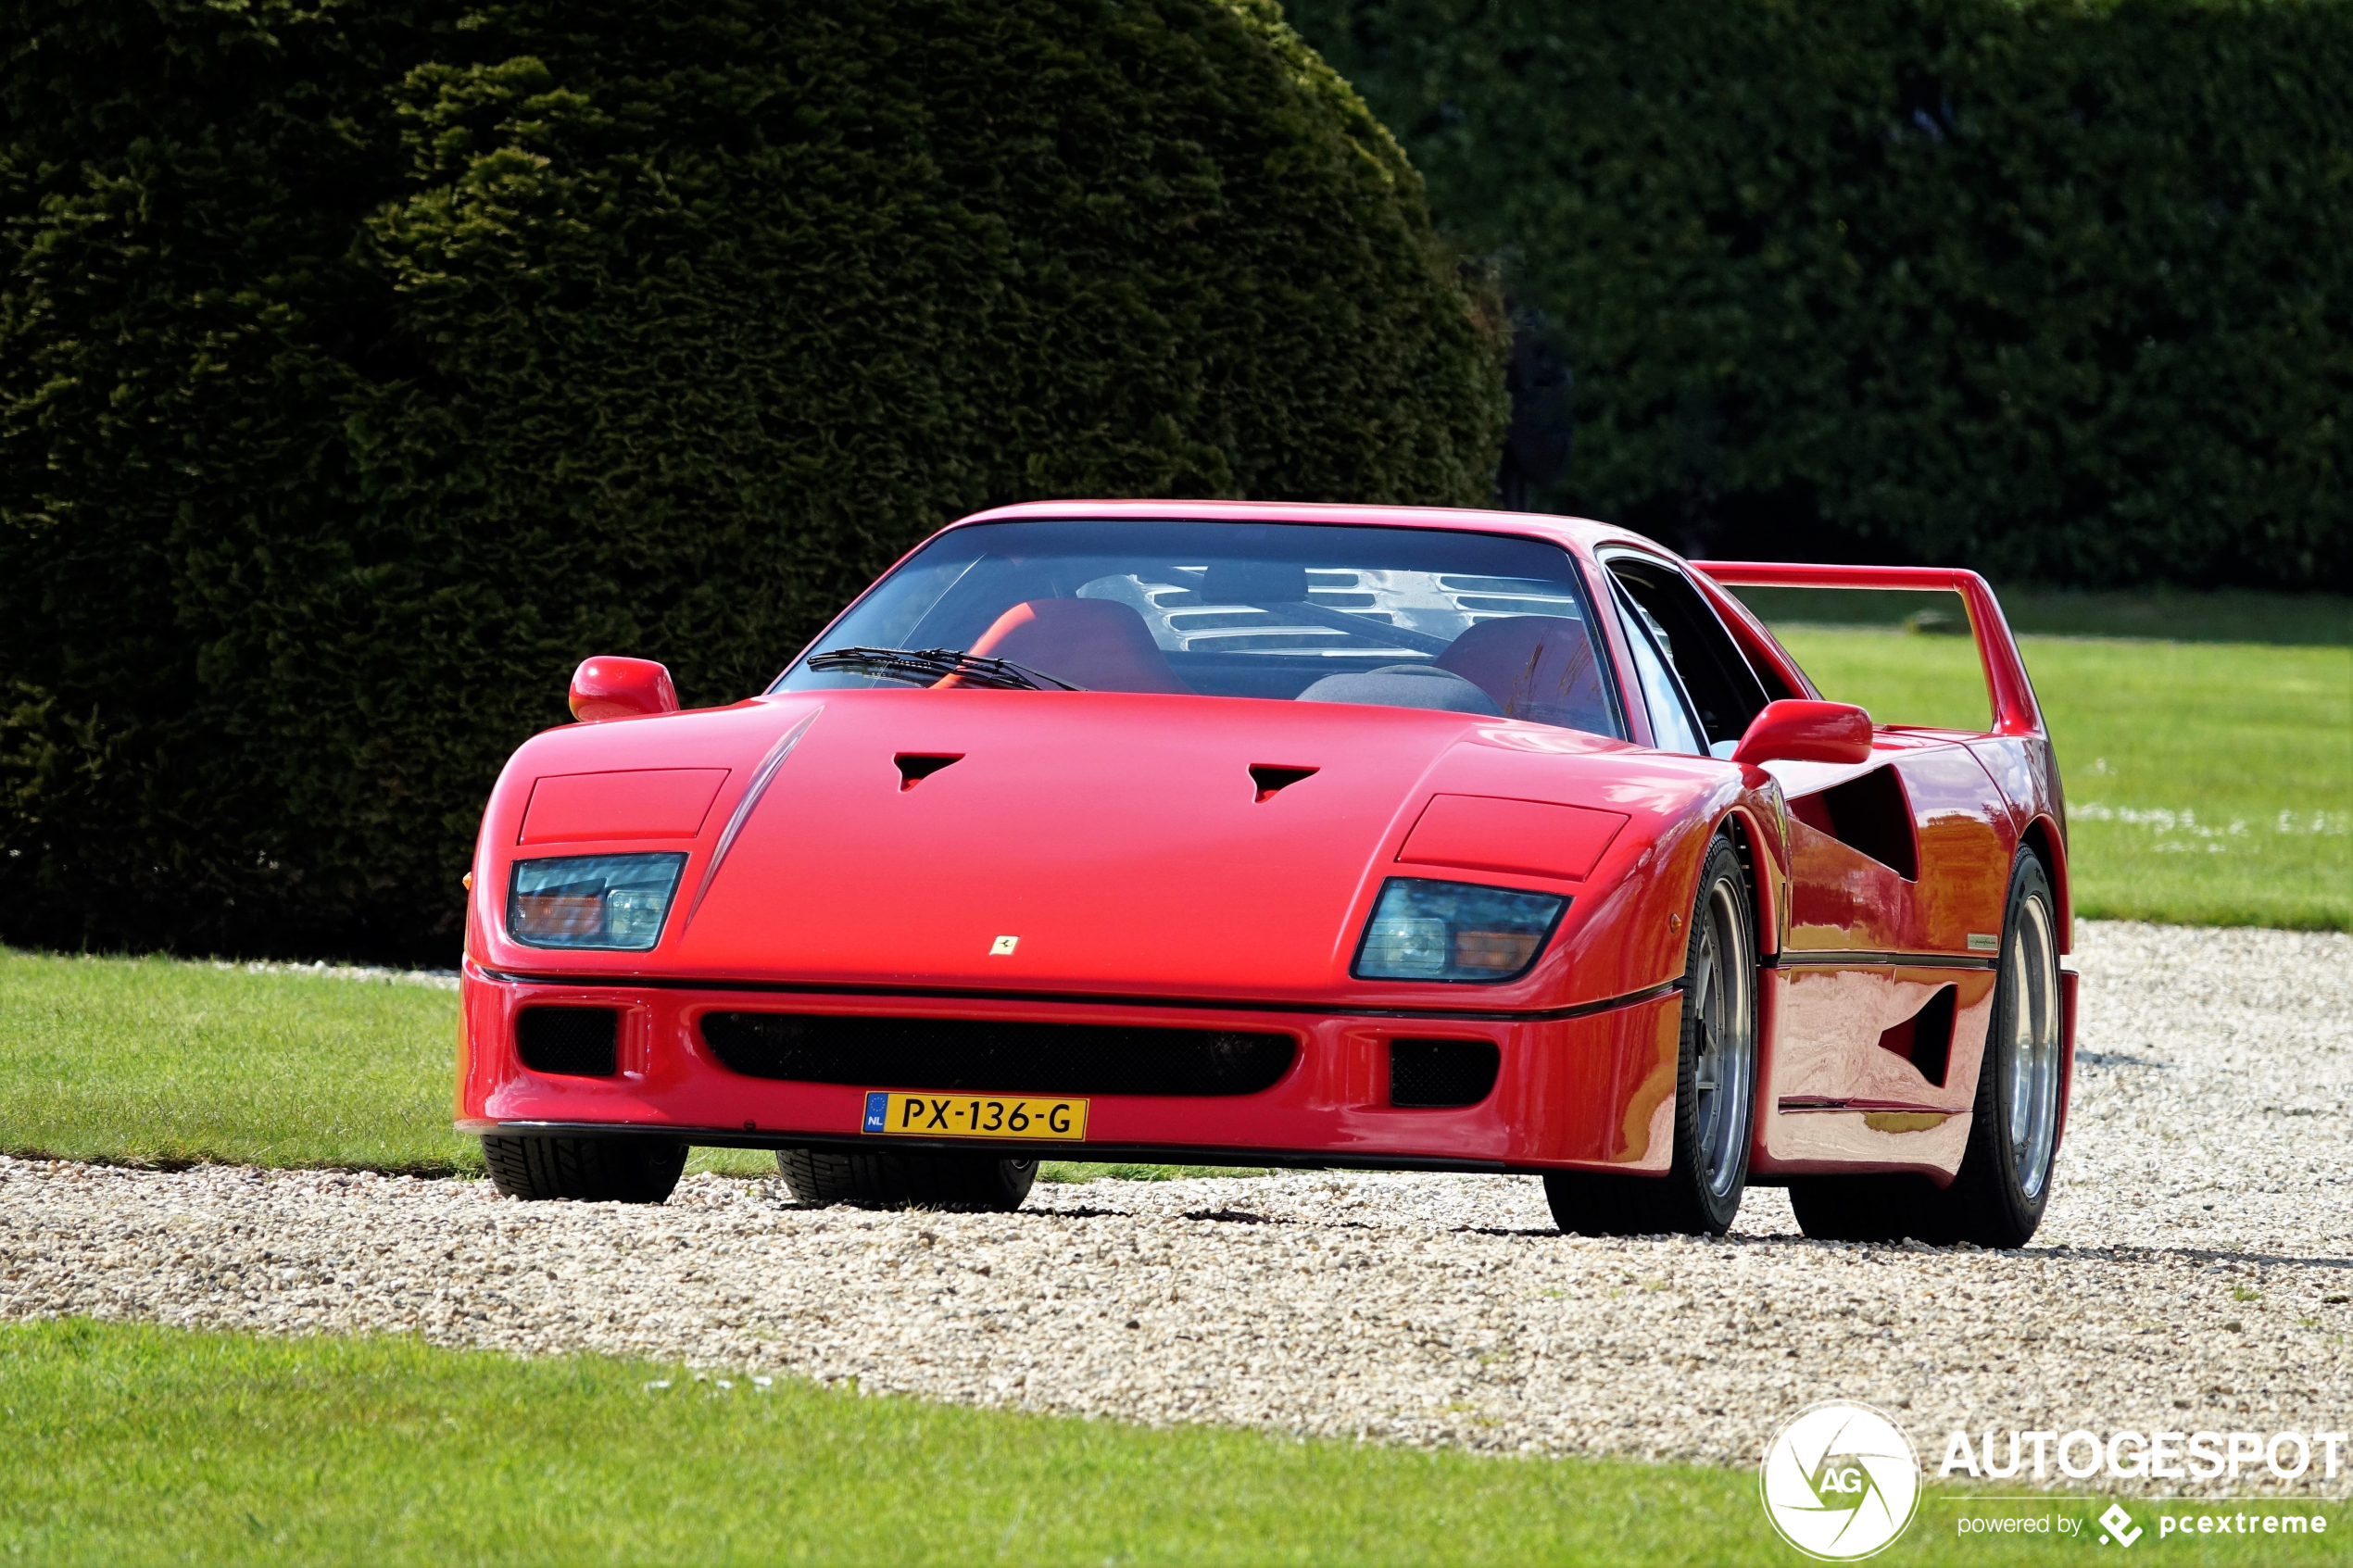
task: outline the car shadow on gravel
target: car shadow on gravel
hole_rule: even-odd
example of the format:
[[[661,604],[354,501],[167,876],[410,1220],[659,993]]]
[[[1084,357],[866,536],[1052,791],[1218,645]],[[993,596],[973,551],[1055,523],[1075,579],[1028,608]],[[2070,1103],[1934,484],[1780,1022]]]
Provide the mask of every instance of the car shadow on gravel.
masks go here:
[[[2064,1244],[2007,1249],[1981,1248],[1972,1245],[1939,1246],[1908,1240],[1900,1242],[1852,1242],[1819,1240],[1787,1233],[1764,1236],[1751,1235],[1713,1238],[1719,1244],[1781,1246],[1845,1252],[1907,1253],[1942,1257],[1980,1256],[2023,1261],[2150,1263],[2181,1261],[2259,1264],[2353,1271],[2353,1258],[2332,1256],[2302,1256],[2218,1248],[2158,1247],[2137,1245],[2090,1246]],[[1627,1239],[1667,1240],[1673,1237],[1656,1236]]]
[[[2136,1262],[2184,1261],[2258,1264],[2353,1271],[2353,1258],[2338,1256],[2302,1256],[2221,1248],[2167,1247],[2120,1244],[2104,1247],[2061,1245],[2053,1247],[2022,1248],[2004,1256],[2056,1261]]]
[[[808,1204],[786,1202],[774,1206],[782,1212],[818,1214],[835,1210],[872,1214],[981,1216],[1003,1219],[1044,1219],[1136,1218],[1135,1211],[1094,1207],[1050,1208],[1025,1208],[1009,1211],[841,1201]]]
[[[1453,1234],[1486,1236],[1503,1237],[1560,1237],[1567,1235],[1554,1227],[1457,1226]]]

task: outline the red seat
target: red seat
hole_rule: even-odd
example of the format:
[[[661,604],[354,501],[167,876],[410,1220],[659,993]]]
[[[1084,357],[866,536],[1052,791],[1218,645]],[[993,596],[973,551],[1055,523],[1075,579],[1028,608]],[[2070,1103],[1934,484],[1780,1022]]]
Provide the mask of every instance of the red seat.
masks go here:
[[[1087,689],[1188,695],[1190,689],[1176,677],[1140,614],[1130,606],[1114,600],[1054,598],[1018,603],[1001,614],[968,650],[973,655],[1002,659]],[[941,685],[956,684],[950,676]]]
[[[1464,632],[1434,663],[1477,684],[1491,697],[1506,717],[1610,734],[1617,734],[1589,631],[1583,621],[1565,617],[1516,616],[1478,621]]]

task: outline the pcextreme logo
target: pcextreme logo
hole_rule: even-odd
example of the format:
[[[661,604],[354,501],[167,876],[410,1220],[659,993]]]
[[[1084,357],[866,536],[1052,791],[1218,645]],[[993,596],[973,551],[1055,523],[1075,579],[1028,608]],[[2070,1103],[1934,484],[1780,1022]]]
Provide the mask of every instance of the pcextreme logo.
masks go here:
[[[1920,1470],[1916,1451],[1902,1429],[1881,1411],[1854,1401],[1831,1400],[1811,1406],[1787,1422],[1769,1444],[1760,1471],[1760,1492],[1767,1515],[1782,1538],[1802,1553],[1824,1561],[1851,1561],[1871,1556],[1895,1540],[1910,1523],[1920,1496]]]

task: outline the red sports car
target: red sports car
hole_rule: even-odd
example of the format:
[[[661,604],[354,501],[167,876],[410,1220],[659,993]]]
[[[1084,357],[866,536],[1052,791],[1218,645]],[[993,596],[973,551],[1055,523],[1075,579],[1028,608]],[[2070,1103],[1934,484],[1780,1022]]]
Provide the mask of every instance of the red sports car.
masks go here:
[[[1750,1184],[1786,1185],[1809,1236],[2023,1243],[2043,1214],[2067,1107],[2075,1013],[2061,784],[2018,650],[1983,581],[1959,571],[1691,563],[1621,528],[1523,513],[1243,503],[1125,502],[1023,505],[972,516],[925,542],[857,600],[761,696],[684,712],[661,665],[599,657],[573,679],[574,722],[520,747],[488,801],[470,883],[458,1126],[481,1135],[497,1185],[517,1198],[661,1201],[693,1145],[770,1147],[803,1200],[1016,1207],[1042,1158],[1542,1173],[1558,1223],[1584,1234],[1725,1231]],[[1829,701],[1725,583],[1932,589],[1961,595],[1983,660],[1990,727],[1968,732],[1891,726]]]

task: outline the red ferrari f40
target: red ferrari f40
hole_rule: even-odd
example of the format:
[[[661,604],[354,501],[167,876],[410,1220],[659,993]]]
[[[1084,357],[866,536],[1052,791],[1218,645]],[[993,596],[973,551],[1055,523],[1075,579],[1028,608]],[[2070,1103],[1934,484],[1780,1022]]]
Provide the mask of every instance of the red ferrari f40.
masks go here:
[[[637,659],[592,658],[573,681],[573,722],[523,744],[490,796],[470,878],[458,1109],[502,1190],[520,1198],[661,1201],[693,1145],[769,1148],[803,1200],[1005,1208],[1022,1203],[1041,1159],[1541,1173],[1558,1223],[1576,1233],[1725,1232],[1750,1185],[1785,1185],[1807,1235],[2021,1245],[2043,1215],[2068,1107],[2075,997],[2061,784],[2033,692],[1994,596],[1966,571],[1690,562],[1624,529],[1526,513],[1249,503],[1126,502],[1019,505],[966,518],[921,545],[863,594],[755,697],[683,712],[666,670]],[[1983,729],[1890,726],[1821,694],[1729,585],[1944,590],[1964,602],[1988,686]]]

